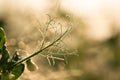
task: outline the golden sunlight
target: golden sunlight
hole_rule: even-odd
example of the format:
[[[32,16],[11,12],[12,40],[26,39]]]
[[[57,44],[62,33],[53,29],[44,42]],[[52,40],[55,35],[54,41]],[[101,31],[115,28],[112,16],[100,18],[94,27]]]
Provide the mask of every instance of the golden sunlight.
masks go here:
[[[7,78],[11,78],[12,73],[13,74],[13,78],[18,77],[18,80],[120,80],[120,40],[120,0],[0,0],[0,25],[1,33],[6,33],[6,42],[4,35],[0,36],[0,44],[1,48],[0,53],[0,80],[6,80],[6,74]],[[24,66],[22,63],[27,67],[23,70]],[[4,55],[6,56],[4,60]],[[10,55],[10,58],[7,56]],[[38,65],[38,70],[37,68]]]
[[[119,4],[120,6],[120,1],[118,0],[62,0],[61,3],[61,5],[64,9],[65,10],[69,11],[75,15],[82,17],[83,17],[83,18],[86,23],[87,24],[88,24],[87,32],[86,32],[89,37],[93,38],[98,40],[108,38],[111,34],[110,35],[111,31],[110,33],[111,28],[110,23],[115,20],[115,22],[117,21],[118,26],[119,24],[119,22],[118,22],[120,19],[119,15],[120,11],[119,6],[120,8]]]

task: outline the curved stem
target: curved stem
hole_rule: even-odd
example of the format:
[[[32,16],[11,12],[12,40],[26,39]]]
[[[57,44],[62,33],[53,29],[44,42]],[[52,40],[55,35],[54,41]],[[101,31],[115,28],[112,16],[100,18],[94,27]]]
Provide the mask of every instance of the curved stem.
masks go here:
[[[64,33],[53,42],[47,46],[41,49],[36,52],[35,52],[29,56],[19,61],[12,65],[12,67],[17,65],[18,64],[19,64],[33,57],[37,55],[46,49],[50,47],[60,40],[62,39],[60,38],[63,38],[65,34],[69,31],[69,27]]]

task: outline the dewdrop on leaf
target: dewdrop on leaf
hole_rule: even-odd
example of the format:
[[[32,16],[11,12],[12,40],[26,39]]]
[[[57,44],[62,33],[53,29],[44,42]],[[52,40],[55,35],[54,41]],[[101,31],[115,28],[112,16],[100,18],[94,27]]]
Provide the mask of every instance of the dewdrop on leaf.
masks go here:
[[[32,59],[28,59],[26,62],[27,68],[29,71],[34,71],[38,69],[38,67],[35,63],[30,60]]]

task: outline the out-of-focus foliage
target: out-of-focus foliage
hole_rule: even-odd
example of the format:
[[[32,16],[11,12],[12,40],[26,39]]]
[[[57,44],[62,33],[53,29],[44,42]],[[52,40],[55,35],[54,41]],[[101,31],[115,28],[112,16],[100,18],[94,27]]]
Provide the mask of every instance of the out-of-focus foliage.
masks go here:
[[[64,9],[63,11],[58,1],[58,4],[57,1],[58,0],[54,0],[54,3],[56,1],[56,5],[53,5],[53,7],[50,7],[49,14],[55,17],[59,18],[60,22],[61,22],[65,23],[70,21],[73,25],[73,27],[71,33],[66,41],[65,40],[66,45],[72,49],[76,49],[74,56],[70,54],[65,56],[54,54],[59,48],[52,53],[53,54],[60,57],[65,59],[65,61],[63,60],[55,60],[55,64],[54,64],[54,60],[50,59],[48,60],[51,61],[54,66],[49,66],[48,61],[45,57],[43,57],[40,55],[34,58],[35,63],[38,64],[39,69],[37,71],[33,72],[32,73],[26,70],[20,78],[19,80],[25,80],[30,79],[28,80],[33,80],[33,78],[37,80],[39,79],[44,80],[120,80],[120,49],[119,51],[120,45],[120,32],[118,27],[116,25],[118,24],[113,25],[109,25],[112,26],[111,33],[110,31],[111,35],[109,37],[102,40],[95,40],[93,37],[92,40],[88,34],[87,29],[89,28],[89,24],[87,24],[86,20],[87,19],[82,16],[81,15],[77,16],[73,14],[69,13],[70,12]],[[28,54],[34,51],[36,45],[39,44],[42,37],[39,32],[36,31],[36,26],[39,26],[43,27],[44,29],[44,23],[46,22],[46,18],[43,15],[47,14],[45,13],[39,13],[38,12],[37,17],[35,17],[36,15],[33,15],[35,12],[31,10],[29,14],[29,11],[28,13],[24,11],[19,11],[19,9],[12,9],[10,14],[9,11],[4,14],[7,17],[1,17],[0,22],[1,25],[5,25],[2,27],[4,27],[7,33],[8,39],[8,49],[12,52],[17,48],[24,50],[20,52],[20,55],[23,55]],[[52,32],[47,34],[48,38],[47,37],[48,42],[51,38],[54,38]],[[44,54],[48,54],[45,51]],[[36,19],[37,18],[38,22],[37,23]],[[38,23],[39,22],[40,22],[40,26]],[[51,0],[52,4],[53,0]],[[61,47],[64,48],[64,47],[66,46]],[[97,24],[96,27],[98,26]]]
[[[18,61],[19,60],[13,60],[16,58],[13,58],[9,60],[10,55],[9,54],[7,49],[6,48],[6,44],[5,46],[6,40],[6,36],[4,31],[0,26],[0,57],[1,55],[0,62],[0,80],[15,80],[23,73],[24,69],[24,64],[21,63],[21,64],[14,66],[12,66],[14,63]],[[18,59],[18,56],[17,57]]]

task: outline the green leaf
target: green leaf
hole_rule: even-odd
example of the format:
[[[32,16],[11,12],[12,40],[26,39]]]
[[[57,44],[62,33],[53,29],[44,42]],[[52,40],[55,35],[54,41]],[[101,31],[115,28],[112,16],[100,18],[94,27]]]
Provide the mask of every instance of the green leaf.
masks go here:
[[[6,66],[9,56],[8,51],[7,51],[5,46],[6,38],[5,33],[3,29],[3,28],[0,27],[0,54],[2,57],[0,60],[0,70],[4,70],[3,71],[5,70],[7,66]]]
[[[1,51],[6,41],[6,36],[4,31],[3,28],[0,27],[0,49]]]
[[[15,78],[11,80],[15,80],[18,79],[23,72],[24,70],[24,66],[25,68],[24,64],[20,64],[15,66],[14,66],[11,72],[15,77],[13,77]]]
[[[2,58],[0,60],[0,70],[1,68],[4,72],[6,70],[8,62],[9,56],[9,54],[5,46],[3,46],[3,48],[1,52],[2,56]]]
[[[7,72],[5,73],[3,73],[0,78],[0,80],[9,80],[9,73]]]
[[[12,74],[8,72],[4,72],[6,73],[2,73],[0,76],[0,80],[14,80],[14,77],[16,77]]]

